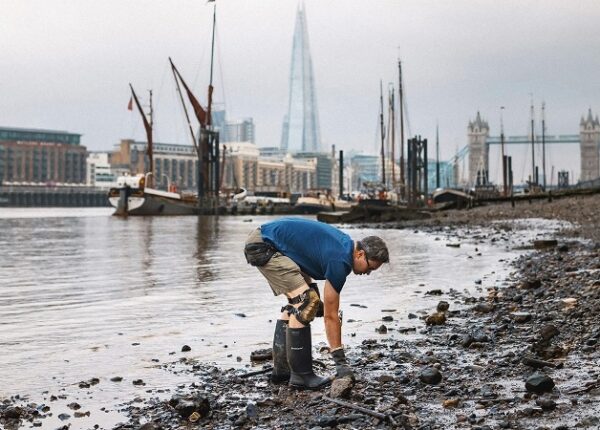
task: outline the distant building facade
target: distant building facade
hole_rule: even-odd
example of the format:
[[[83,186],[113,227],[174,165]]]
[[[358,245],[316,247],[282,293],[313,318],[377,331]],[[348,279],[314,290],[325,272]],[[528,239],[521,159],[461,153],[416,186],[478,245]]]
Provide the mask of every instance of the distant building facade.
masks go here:
[[[89,152],[86,162],[87,166],[86,168],[87,176],[86,184],[89,186],[101,188],[109,188],[117,186],[117,177],[130,172],[126,169],[120,169],[116,167],[112,167],[110,163],[110,158],[111,154],[108,152]]]
[[[222,189],[246,188],[249,192],[294,193],[301,192],[314,187],[317,181],[317,160],[297,160],[290,157],[284,159],[262,158],[257,146],[249,142],[230,142],[222,146],[221,153],[226,145],[225,162],[222,168]],[[164,187],[169,183],[175,183],[181,190],[196,191],[197,183],[198,160],[194,148],[188,145],[153,143],[155,186]],[[109,157],[112,170],[119,169],[133,175],[146,172],[150,169],[146,153],[147,143],[124,139],[116,147]]]
[[[79,143],[82,135],[61,131],[14,128],[0,128],[0,183],[25,183],[48,184],[52,183],[81,184],[86,183],[86,167],[87,149]]]
[[[252,118],[249,117],[240,119],[228,120],[226,114],[226,110],[217,110],[212,113],[213,126],[219,131],[219,139],[221,143],[238,142],[248,142],[255,143],[255,126]]]
[[[293,41],[292,55],[289,84],[289,97],[288,112],[284,119],[282,130],[281,149],[285,152],[321,152],[319,122],[316,95],[305,13],[301,4],[297,12]]]
[[[352,157],[350,162],[352,174],[351,185],[352,190],[359,190],[363,188],[365,183],[374,182],[380,182],[380,157],[376,155],[357,154]]]
[[[153,143],[155,186],[165,186],[169,183],[174,183],[180,188],[186,190],[195,190],[198,167],[197,156],[193,146],[176,144]],[[149,160],[146,154],[147,148],[147,143],[124,138],[116,147],[114,152],[110,156],[110,163],[112,168],[128,171],[132,175],[149,172]]]
[[[597,116],[593,118],[592,113],[590,108],[587,118],[582,117],[580,124],[580,141],[581,163],[581,168],[580,181],[586,181],[593,180],[600,177],[600,122]]]

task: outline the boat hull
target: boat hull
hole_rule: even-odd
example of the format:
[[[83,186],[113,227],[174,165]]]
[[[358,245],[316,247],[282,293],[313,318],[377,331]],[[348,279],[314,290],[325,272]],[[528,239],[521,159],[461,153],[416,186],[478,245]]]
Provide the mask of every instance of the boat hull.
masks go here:
[[[155,190],[134,191],[130,193],[123,189],[111,191],[109,195],[109,201],[112,206],[116,208],[114,215],[123,216],[154,216],[161,215],[165,216],[184,215],[199,215],[197,199],[191,199],[183,200],[179,194],[174,193],[162,192]]]

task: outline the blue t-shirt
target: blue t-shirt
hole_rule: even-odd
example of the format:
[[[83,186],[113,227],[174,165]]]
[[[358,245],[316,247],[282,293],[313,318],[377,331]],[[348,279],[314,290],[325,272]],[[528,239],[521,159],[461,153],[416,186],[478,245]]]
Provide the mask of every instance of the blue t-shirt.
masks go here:
[[[352,269],[353,261],[352,255],[354,244],[350,236],[331,226],[320,222],[298,218],[285,218],[267,223],[261,226],[261,233],[264,241],[271,244],[279,251],[295,262],[304,273],[317,280],[328,280],[337,292],[341,292],[346,280]]]

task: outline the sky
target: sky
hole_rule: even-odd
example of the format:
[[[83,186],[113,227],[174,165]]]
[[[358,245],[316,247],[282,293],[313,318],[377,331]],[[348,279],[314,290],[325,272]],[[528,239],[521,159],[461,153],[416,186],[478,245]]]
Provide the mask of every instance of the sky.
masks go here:
[[[479,112],[489,122],[492,135],[499,135],[501,105],[506,135],[525,135],[528,131],[532,99],[538,124],[542,100],[546,102],[546,134],[578,134],[580,118],[591,108],[595,116],[600,112],[600,5],[597,0],[463,0],[441,1],[419,0],[304,0],[313,64],[323,147],[375,152],[378,144],[379,87],[398,87],[398,59],[402,61],[409,136],[418,134],[434,142],[436,123],[439,127],[441,157],[446,160],[467,143],[467,124]],[[0,0],[0,126],[64,130],[82,134],[82,144],[91,150],[109,150],[123,138],[146,139],[138,113],[127,110],[130,82],[146,104],[148,89],[154,90],[155,141],[192,144],[167,60],[170,56],[204,105],[210,70],[210,45],[213,4],[202,0]],[[252,117],[256,127],[256,143],[260,146],[278,146],[288,103],[288,83],[297,0],[217,0],[217,30],[214,74],[215,102],[225,106],[229,119]],[[552,167],[578,170],[578,149],[575,145],[549,148]],[[528,165],[526,148],[514,148],[524,159],[514,163],[518,170]],[[495,170],[497,154],[492,150],[491,170]]]

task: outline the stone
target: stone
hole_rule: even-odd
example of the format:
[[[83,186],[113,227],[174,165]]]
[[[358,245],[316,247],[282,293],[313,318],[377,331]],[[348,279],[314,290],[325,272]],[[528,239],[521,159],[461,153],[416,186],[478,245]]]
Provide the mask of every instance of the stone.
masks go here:
[[[183,345],[182,349],[181,347],[181,352],[187,352],[191,351],[191,347],[188,345]]]
[[[446,301],[440,301],[437,305],[437,311],[440,312],[444,312],[448,310],[449,308],[449,303]]]
[[[386,326],[382,324],[382,325],[377,328],[376,327],[376,332],[380,334],[385,334],[389,331],[388,330]]]
[[[561,333],[560,332],[557,327],[551,324],[548,324],[543,326],[540,330],[540,334],[541,338],[545,341],[551,340],[554,337]]]
[[[330,390],[330,397],[335,398],[348,398],[350,395],[354,384],[352,379],[349,375],[345,377],[333,379]]]
[[[478,303],[477,305],[472,308],[476,312],[482,313],[486,314],[492,312],[494,308],[492,304],[486,303]]]
[[[428,367],[423,370],[419,375],[419,379],[423,382],[430,385],[436,385],[442,381],[442,375],[439,370],[433,367]]]
[[[437,312],[433,314],[426,317],[425,321],[427,325],[443,325],[446,321],[446,317],[445,313],[441,312]]]
[[[551,399],[543,398],[540,398],[536,399],[536,404],[542,408],[542,410],[547,411],[551,411],[555,409],[557,405],[555,401]]]
[[[555,385],[554,381],[548,376],[540,372],[536,372],[529,377],[526,381],[525,388],[530,392],[538,393],[550,392]]]
[[[514,312],[510,314],[512,319],[517,323],[525,323],[531,321],[532,317],[533,316],[529,313],[523,312]]]

